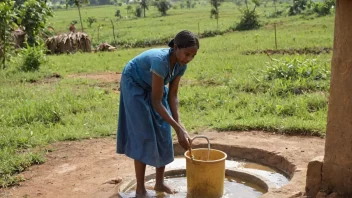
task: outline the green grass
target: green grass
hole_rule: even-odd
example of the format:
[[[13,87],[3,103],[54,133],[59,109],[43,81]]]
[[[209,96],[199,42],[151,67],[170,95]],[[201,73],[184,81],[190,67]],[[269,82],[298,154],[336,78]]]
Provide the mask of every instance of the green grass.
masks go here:
[[[114,41],[112,29],[111,21],[112,19],[115,27],[116,41],[124,43],[134,43],[138,41],[144,41],[167,38],[172,38],[179,30],[187,29],[196,33],[202,33],[206,31],[212,31],[217,30],[217,21],[210,18],[210,12],[211,8],[209,3],[203,2],[192,9],[182,9],[176,4],[177,9],[171,8],[168,12],[168,16],[162,17],[153,5],[146,12],[147,18],[136,18],[132,12],[127,19],[127,12],[126,5],[120,6],[83,7],[81,11],[84,29],[92,39],[94,46],[102,42],[107,42],[111,43]],[[298,27],[305,29],[306,33],[314,30],[306,27],[318,26],[327,28],[313,28],[320,32],[331,31],[333,27],[332,20],[326,20],[326,16],[317,20],[300,20],[301,16],[291,17],[287,17],[273,18],[269,19],[263,16],[274,11],[273,6],[269,3],[267,7],[260,6],[256,9],[261,17],[263,28],[267,30],[272,38],[274,34],[273,29],[273,23],[276,22],[279,30],[289,28],[294,30]],[[235,4],[226,2],[219,7],[220,12],[219,19],[219,31],[225,31],[240,21],[241,13]],[[71,8],[67,10],[57,10],[54,17],[49,21],[54,28],[56,33],[68,32],[69,25],[73,19],[79,21],[79,16],[76,8]],[[97,22],[93,23],[92,27],[88,27],[87,18],[92,17],[97,18]],[[117,9],[119,9],[124,18],[119,20],[114,16]],[[300,36],[292,35],[291,39],[296,39],[297,44],[302,42]],[[282,4],[277,7],[278,10],[287,10],[288,5]],[[81,30],[81,26],[79,22],[76,26],[78,32]],[[279,32],[279,40],[286,37],[281,37]],[[314,31],[314,36],[319,33]],[[242,5],[241,9],[245,8]],[[131,5],[134,7],[137,5]]]
[[[264,26],[260,30],[241,32],[235,32],[200,40],[200,49],[194,61],[190,63],[179,90],[180,108],[181,119],[189,132],[196,133],[207,127],[221,131],[230,130],[263,130],[295,135],[299,134],[325,136],[325,131],[329,85],[329,79],[309,80],[302,78],[290,81],[279,79],[270,81],[265,79],[267,66],[273,65],[271,59],[265,55],[243,55],[243,51],[252,50],[273,49],[275,45],[272,23],[278,21],[278,48],[332,47],[333,37],[333,16],[310,19],[308,20],[298,16],[275,19],[263,19]],[[33,164],[42,163],[46,145],[56,141],[100,137],[116,134],[119,97],[111,88],[119,85],[104,83],[94,80],[69,78],[69,74],[109,72],[120,72],[129,60],[147,48],[136,48],[107,53],[60,55],[48,56],[48,62],[41,66],[39,71],[26,73],[18,71],[20,60],[15,58],[8,69],[0,73],[0,186],[14,185],[24,178],[15,175]],[[201,31],[207,29],[212,30],[216,29],[216,21],[209,18],[209,4],[189,10],[171,9],[167,17],[158,17],[158,13],[152,7],[146,19],[126,19],[115,22],[119,32],[119,40],[156,39],[174,35],[178,30],[187,29],[197,32],[198,21]],[[233,3],[220,9],[220,29],[224,30],[239,20],[238,11]],[[99,23],[109,25],[109,21],[102,21],[104,17],[112,18],[117,6],[95,7],[83,8],[83,17],[94,16],[99,17]],[[65,31],[70,21],[77,18],[77,10],[71,9],[56,12],[55,17],[52,21],[58,32]],[[306,59],[316,59],[319,68],[328,70],[332,54],[297,56]],[[53,74],[58,72],[63,78],[50,83],[45,80]],[[103,28],[101,34],[103,39],[112,40],[109,28]],[[274,55],[270,58],[281,59],[296,57],[285,55]],[[94,29],[97,24],[93,24],[93,28],[86,30],[94,36]],[[296,94],[295,89],[304,90]],[[263,13],[265,8],[261,7],[259,11]]]

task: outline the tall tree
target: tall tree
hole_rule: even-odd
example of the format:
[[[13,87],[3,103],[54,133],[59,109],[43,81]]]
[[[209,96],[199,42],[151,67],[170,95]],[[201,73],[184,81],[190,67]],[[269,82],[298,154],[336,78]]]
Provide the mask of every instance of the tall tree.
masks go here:
[[[80,8],[83,4],[89,4],[89,0],[66,0],[66,7],[68,7],[68,5],[73,5],[77,6],[79,14],[81,25],[82,32],[84,32],[83,24],[81,15]]]
[[[12,19],[15,17],[14,6],[14,2],[9,0],[3,0],[0,4],[0,50],[1,68],[4,69],[6,68],[6,62],[7,50],[9,47],[9,42],[8,42],[10,34],[10,28]]]
[[[132,10],[133,9],[131,5],[128,5],[126,9],[127,9],[127,17],[129,17],[129,15]]]
[[[222,1],[223,3],[223,0],[212,0],[210,1],[212,8],[210,12],[211,12],[210,18],[211,17],[212,19],[213,15],[217,21],[217,30],[218,28],[218,23],[219,13],[219,9],[218,9],[221,4]]]
[[[189,0],[187,0],[186,3],[188,9],[192,8],[191,7],[191,1]]]
[[[146,10],[148,10],[148,5],[147,0],[141,0],[140,5],[144,12],[144,17],[146,17]]]
[[[290,16],[301,14],[302,12],[308,8],[310,8],[312,4],[312,1],[310,0],[293,0],[293,4],[292,5],[289,9],[288,14]]]
[[[243,14],[241,18],[240,23],[238,23],[235,29],[236,30],[240,31],[245,30],[250,30],[259,28],[261,25],[259,20],[259,16],[256,12],[256,7],[260,6],[260,1],[258,0],[251,0],[251,2],[255,5],[252,10],[249,9],[248,2],[249,1],[245,0],[246,8],[242,10],[241,9],[242,14]]]
[[[26,0],[19,8],[19,14],[18,23],[25,28],[25,31],[28,36],[28,44],[33,47],[36,43],[36,35],[43,30],[48,19],[48,17],[53,16],[53,12],[45,2],[45,1],[30,0]]]
[[[167,10],[171,7],[171,3],[169,1],[165,0],[156,0],[154,3],[154,4],[157,8],[159,12],[160,12],[162,16],[166,16],[166,14]]]

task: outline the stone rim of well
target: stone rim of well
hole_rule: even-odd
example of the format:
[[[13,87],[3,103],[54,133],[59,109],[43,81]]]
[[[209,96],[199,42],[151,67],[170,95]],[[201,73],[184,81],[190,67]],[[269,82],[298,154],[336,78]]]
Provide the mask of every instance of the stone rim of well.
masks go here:
[[[259,175],[248,172],[247,171],[234,168],[230,168],[232,169],[226,169],[225,171],[225,175],[241,179],[241,180],[252,183],[259,186],[260,187],[266,191],[265,193],[271,190],[276,188],[274,184],[265,178]],[[171,176],[186,175],[186,169],[170,169],[172,170],[165,171],[165,176],[167,177]],[[122,184],[120,188],[122,189],[121,192],[129,192],[136,184],[136,179],[133,179],[129,181]],[[156,173],[152,173],[145,176],[145,181],[148,181],[156,178]]]
[[[291,181],[293,177],[296,170],[296,166],[285,158],[277,153],[255,148],[245,147],[215,143],[211,145],[211,149],[218,150],[224,152],[227,156],[227,158],[234,158],[243,159],[269,166],[278,170],[285,174]],[[225,171],[225,175],[234,177],[253,183],[266,190],[266,193],[272,190],[277,189],[276,185],[267,179],[259,175],[242,169],[234,168],[226,168]],[[172,168],[172,169],[165,171],[165,176],[169,176],[186,175],[186,169],[182,169]],[[120,187],[121,192],[128,192],[136,183],[136,179],[133,179],[126,182],[123,182]],[[185,153],[190,151],[184,151],[178,143],[174,143],[174,156],[181,156],[185,157]],[[145,180],[148,181],[155,178],[156,174],[154,173],[146,175]],[[202,148],[207,147],[207,144],[193,144],[194,149]],[[270,163],[275,162],[277,163]]]

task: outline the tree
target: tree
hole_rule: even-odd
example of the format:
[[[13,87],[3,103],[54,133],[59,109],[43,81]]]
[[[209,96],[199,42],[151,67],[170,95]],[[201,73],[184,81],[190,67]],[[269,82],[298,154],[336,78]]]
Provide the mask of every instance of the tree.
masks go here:
[[[88,17],[87,21],[88,23],[88,25],[91,29],[91,25],[96,22],[97,22],[97,19],[94,17]]]
[[[210,1],[212,8],[210,12],[211,13],[210,17],[212,18],[214,15],[215,19],[217,19],[217,30],[218,28],[218,23],[219,13],[219,9],[218,9],[221,4],[221,2],[224,0],[212,0]]]
[[[245,11],[241,11],[243,14],[240,21],[235,28],[235,30],[240,30],[238,31],[246,30],[250,30],[259,28],[261,25],[259,22],[259,15],[257,15],[256,10],[255,12],[257,6],[261,5],[260,4],[259,0],[252,0],[252,1],[255,5],[253,9],[251,10],[249,9],[247,0],[245,0],[246,8],[243,10]]]
[[[77,6],[79,14],[81,24],[82,32],[84,32],[83,24],[81,15],[80,8],[83,4],[89,4],[89,0],[66,0],[66,7],[68,7],[68,5],[72,5],[70,6],[74,5]]]
[[[142,15],[142,8],[139,6],[137,6],[135,10],[135,16],[137,17],[141,17]]]
[[[43,30],[48,19],[48,17],[53,16],[53,12],[52,11],[47,5],[44,1],[30,0],[26,0],[19,8],[19,16],[20,16],[17,21],[19,25],[23,26],[28,37],[28,42],[29,46],[33,46],[36,45],[36,35]]]
[[[148,7],[147,0],[141,0],[140,5],[141,9],[142,8],[144,12],[144,17],[146,17],[146,10],[148,10]]]
[[[8,40],[11,35],[11,24],[13,24],[12,19],[16,17],[16,15],[14,9],[14,2],[9,0],[5,0],[4,2],[0,2],[0,58],[2,59],[1,63],[2,67],[0,68],[5,69],[6,67],[6,63],[7,49],[9,49],[9,44]]]
[[[319,17],[320,16],[324,16],[329,15],[333,12],[334,12],[334,8],[336,7],[336,3],[335,0],[326,0],[323,2],[315,2],[313,5],[313,11],[317,13]]]
[[[127,14],[128,18],[129,16],[130,11],[134,10],[132,9],[134,8],[130,5],[128,5],[126,9],[127,9]]]
[[[116,10],[115,15],[117,17],[121,19],[122,18],[120,10],[118,10],[120,9]]]
[[[165,0],[156,0],[154,4],[157,8],[159,12],[160,12],[162,16],[166,16],[166,13],[169,8],[170,10],[171,4],[169,1]]]
[[[312,4],[311,0],[293,0],[293,4],[290,8],[288,14],[289,16],[301,14],[305,9],[306,11],[306,8],[310,8],[312,5]]]
[[[2,58],[2,68],[6,68],[6,58],[9,57],[9,49],[15,46],[9,42],[14,39],[11,34],[13,29],[17,27],[23,27],[28,37],[27,44],[27,49],[32,50],[31,52],[35,52],[35,53],[40,51],[44,53],[42,46],[38,46],[38,40],[42,38],[36,36],[44,32],[45,24],[50,16],[53,14],[51,10],[46,3],[46,0],[42,1],[34,0],[18,0],[14,1],[10,0],[0,0],[0,58]],[[33,56],[32,57],[33,53],[27,53],[29,60],[40,61],[37,56]],[[30,52],[23,49],[21,52]]]
[[[187,0],[186,3],[188,9],[192,8],[191,7],[191,1],[189,0]]]

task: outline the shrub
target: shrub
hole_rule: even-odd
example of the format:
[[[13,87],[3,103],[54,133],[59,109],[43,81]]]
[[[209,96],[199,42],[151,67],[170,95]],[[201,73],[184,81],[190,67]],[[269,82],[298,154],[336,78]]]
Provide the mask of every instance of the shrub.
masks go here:
[[[252,80],[248,81],[244,84],[238,85],[237,89],[247,92],[256,93],[265,93],[272,96],[289,97],[292,95],[296,95],[318,91],[328,91],[330,86],[329,80],[330,78],[330,68],[328,63],[321,63],[314,59],[308,59],[303,56],[291,56],[283,59],[272,59],[272,61],[267,64],[267,68],[260,72],[251,74],[253,76]]]
[[[234,29],[240,31],[246,30],[250,30],[257,29],[261,27],[261,25],[259,21],[259,15],[254,11],[256,10],[251,11],[247,9],[246,8],[243,12],[243,14],[240,21]]]
[[[202,34],[201,32],[201,37],[204,38],[209,37],[213,37],[219,35],[223,35],[223,32],[222,32],[218,30],[205,30]]]
[[[288,15],[291,16],[300,14],[305,10],[308,8],[309,9],[310,9],[312,5],[311,1],[303,0],[294,0],[293,3],[293,5],[289,8]]]
[[[97,22],[97,19],[94,17],[88,17],[87,21],[88,23],[88,25],[91,29],[91,25],[96,22]]]
[[[168,11],[171,7],[172,6],[170,2],[166,0],[156,0],[154,3],[154,5],[158,10],[161,14],[162,16],[166,16],[167,12],[167,9]]]
[[[142,8],[141,7],[137,7],[135,11],[135,16],[137,17],[141,17],[142,15]]]
[[[27,44],[27,48],[22,49],[20,53],[20,57],[21,56],[23,61],[19,69],[26,72],[35,71],[39,70],[40,65],[45,62],[45,53],[46,49],[43,45],[39,45],[35,46],[32,47]]]
[[[326,0],[326,1],[318,3],[315,3],[314,5],[314,9],[313,7],[314,12],[318,14],[318,16],[324,16],[329,15],[334,12],[334,8],[336,3],[335,4],[335,0]]]
[[[316,59],[307,59],[296,57],[291,59],[290,58],[281,60],[275,59],[272,61],[264,72],[267,80],[281,79],[292,80],[296,80],[302,78],[308,78],[312,80],[323,80],[327,79],[330,74],[330,71],[322,67],[317,63]]]
[[[120,9],[116,10],[115,15],[115,17],[120,18],[122,18],[120,10],[118,10]]]
[[[265,16],[268,18],[275,18],[285,15],[285,11],[281,10],[278,10],[278,11],[270,13]]]

